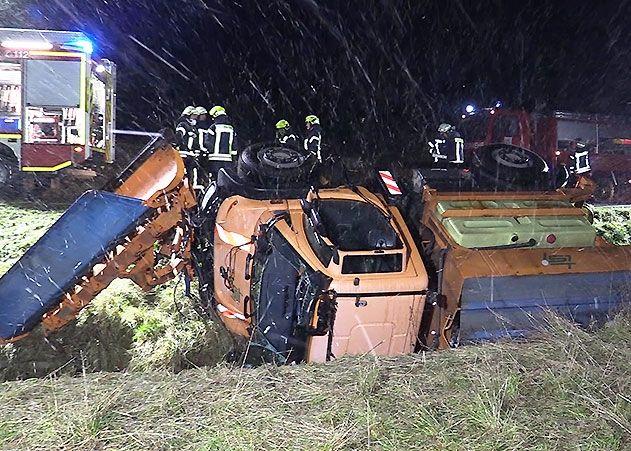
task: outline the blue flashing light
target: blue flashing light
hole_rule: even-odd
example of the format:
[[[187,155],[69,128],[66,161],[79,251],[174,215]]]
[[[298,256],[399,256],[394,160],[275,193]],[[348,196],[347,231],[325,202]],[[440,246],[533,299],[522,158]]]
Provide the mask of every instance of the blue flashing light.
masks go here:
[[[466,113],[471,114],[475,112],[475,106],[471,104],[467,104],[465,108]]]
[[[90,40],[86,39],[79,39],[81,40],[77,40],[67,43],[66,46],[69,47],[74,48],[83,52],[84,53],[88,54],[92,54],[94,49],[93,44]]]
[[[496,108],[501,108],[502,104],[502,102],[498,100],[497,102],[496,100],[495,107]]]

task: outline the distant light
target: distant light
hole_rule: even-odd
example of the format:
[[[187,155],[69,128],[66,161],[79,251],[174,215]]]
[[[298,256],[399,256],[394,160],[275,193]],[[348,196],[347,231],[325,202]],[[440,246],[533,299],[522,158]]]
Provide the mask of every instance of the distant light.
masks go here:
[[[8,49],[25,50],[50,50],[54,47],[50,42],[33,40],[31,41],[10,40],[2,41],[1,46]]]
[[[555,154],[556,156],[560,156],[561,155],[561,151],[557,150],[556,149]]]
[[[475,110],[475,109],[474,105],[470,104],[468,104],[465,108],[466,113],[472,114]]]
[[[97,73],[101,73],[105,72],[106,68],[103,64],[98,64],[95,69]]]
[[[86,39],[79,39],[65,44],[65,47],[69,47],[81,50],[83,53],[90,54],[93,52],[93,45],[91,41]]]
[[[501,108],[502,104],[501,101],[497,100],[499,101],[496,101],[495,106],[495,108]]]
[[[490,112],[491,115],[495,114],[495,109],[491,109]]]
[[[466,117],[466,115],[464,114],[461,116],[464,120]]]

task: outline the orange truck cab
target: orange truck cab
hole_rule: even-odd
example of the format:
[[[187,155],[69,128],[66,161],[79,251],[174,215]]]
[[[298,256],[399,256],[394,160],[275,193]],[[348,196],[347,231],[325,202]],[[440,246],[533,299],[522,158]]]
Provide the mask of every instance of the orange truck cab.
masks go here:
[[[347,354],[397,355],[414,351],[427,291],[428,277],[419,253],[398,209],[363,188],[343,188],[312,190],[304,197],[273,194],[246,197],[243,193],[226,196],[220,203],[215,216],[212,259],[214,263],[214,307],[231,333],[251,338],[251,352],[260,352],[269,360],[280,362],[324,361]]]

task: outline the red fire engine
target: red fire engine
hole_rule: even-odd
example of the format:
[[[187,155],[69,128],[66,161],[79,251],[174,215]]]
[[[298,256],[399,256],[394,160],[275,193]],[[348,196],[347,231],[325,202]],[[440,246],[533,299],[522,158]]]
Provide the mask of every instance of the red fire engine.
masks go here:
[[[473,109],[464,114],[458,128],[465,141],[465,153],[469,154],[474,149],[485,144],[500,143],[511,144],[532,150],[544,158],[552,169],[566,167],[578,174],[589,172],[599,187],[595,194],[596,200],[604,202],[631,203],[631,118],[590,114],[569,113],[557,111],[550,114],[534,113],[530,114],[522,110],[506,110],[499,108],[487,108],[477,111]]]
[[[33,30],[0,28],[0,187],[21,171],[53,173],[67,167],[81,167],[97,153],[102,153],[104,162],[112,162],[115,157],[114,149],[116,68],[112,62],[105,59],[98,61],[92,59],[92,43],[85,34],[78,32]]]

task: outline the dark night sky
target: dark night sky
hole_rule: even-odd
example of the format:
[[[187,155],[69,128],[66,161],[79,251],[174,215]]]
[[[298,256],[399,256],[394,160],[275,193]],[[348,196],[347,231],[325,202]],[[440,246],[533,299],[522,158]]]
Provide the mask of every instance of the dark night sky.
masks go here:
[[[119,71],[119,116],[123,126],[155,128],[170,121],[188,102],[210,106],[215,102],[226,104],[244,138],[255,139],[272,135],[272,124],[282,116],[299,125],[307,113],[320,115],[329,142],[350,152],[380,149],[415,151],[423,129],[453,115],[469,100],[485,106],[498,98],[511,105],[541,110],[558,109],[631,115],[631,25],[631,4],[630,0],[594,2],[562,1],[409,1],[212,0],[4,0],[23,5],[16,10],[21,22],[8,23],[10,13],[1,11],[2,26],[20,25],[83,30],[95,38],[98,54],[116,61]],[[132,37],[165,59],[168,65],[137,44]]]

